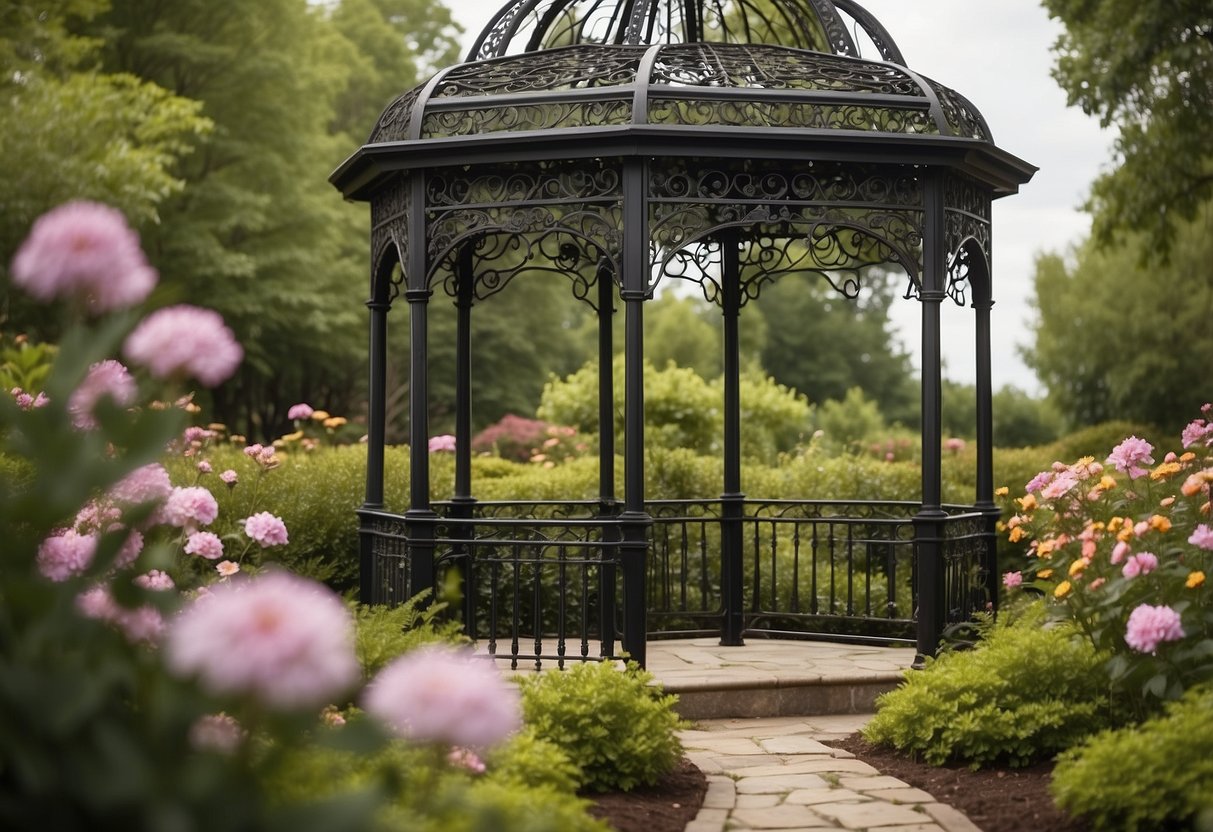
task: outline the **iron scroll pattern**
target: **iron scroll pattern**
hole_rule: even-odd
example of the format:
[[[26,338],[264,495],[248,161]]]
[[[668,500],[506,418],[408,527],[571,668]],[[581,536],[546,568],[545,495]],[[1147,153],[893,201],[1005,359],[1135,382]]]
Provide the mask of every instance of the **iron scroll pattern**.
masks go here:
[[[403,264],[407,262],[408,228],[408,187],[406,178],[398,177],[378,192],[371,202],[371,265],[372,285],[371,296],[374,300],[387,302],[390,306],[399,295],[403,274]],[[383,277],[385,259],[391,252],[393,246],[395,250],[396,258],[402,267],[386,288],[377,284]]]
[[[409,138],[409,131],[413,110],[424,87],[418,86],[404,93],[391,102],[380,115],[367,140],[367,144],[405,140]]]
[[[846,103],[831,103],[806,101],[711,99],[667,99],[653,98],[649,104],[648,123],[687,125],[721,125],[766,128],[789,128],[823,130],[847,130],[902,134],[938,134],[938,128],[926,108],[903,108]]]
[[[946,120],[953,134],[961,137],[981,140],[993,143],[992,135],[984,119],[976,108],[962,95],[938,83],[927,79],[938,99]]]
[[[775,163],[752,163],[737,169],[699,167],[700,160],[687,160],[684,166],[654,170],[650,187],[650,252],[653,281],[665,276],[697,282],[709,302],[722,301],[719,232],[738,228],[741,260],[741,304],[758,297],[762,286],[787,274],[819,274],[845,297],[856,298],[861,290],[861,272],[868,267],[894,263],[908,274],[907,298],[916,292],[922,267],[923,212],[921,208],[921,180],[911,168],[814,164],[807,170],[790,173]]]
[[[421,132],[423,138],[433,138],[501,132],[534,131],[563,128],[596,127],[629,124],[632,119],[632,99],[628,98],[583,101],[519,104],[428,112],[424,119]]]
[[[529,272],[557,273],[571,280],[573,295],[596,309],[594,287],[603,268],[617,276],[620,259],[622,218],[622,187],[619,169],[606,161],[592,168],[583,163],[546,162],[513,165],[504,173],[501,168],[438,168],[427,177],[427,284],[439,279],[449,295],[456,293],[455,260],[461,247],[472,244],[473,298],[480,301],[503,289],[515,276]]]
[[[430,98],[441,99],[564,90],[627,86],[635,83],[640,62],[645,52],[645,47],[583,44],[534,52],[487,61],[478,61],[457,66],[448,71]]]
[[[966,306],[972,287],[970,272],[974,265],[971,261],[971,251],[967,244],[971,241],[979,247],[987,265],[991,262],[991,200],[989,192],[966,177],[951,174],[945,181],[945,245],[948,253],[946,294],[959,306]]]

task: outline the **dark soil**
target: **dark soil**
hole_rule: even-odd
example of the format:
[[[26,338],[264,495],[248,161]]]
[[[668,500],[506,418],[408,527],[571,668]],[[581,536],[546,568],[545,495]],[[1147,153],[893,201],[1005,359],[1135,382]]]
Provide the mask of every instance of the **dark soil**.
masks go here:
[[[884,774],[895,777],[930,794],[938,800],[959,810],[985,832],[1088,832],[1090,826],[1065,814],[1054,805],[1048,789],[1053,763],[1046,762],[1023,768],[987,769],[973,771],[963,766],[932,766],[911,759],[903,753],[886,747],[875,746],[856,734],[831,744],[849,751]]]
[[[683,758],[672,772],[651,787],[639,787],[629,792],[614,792],[589,796],[593,803],[590,812],[620,832],[683,832],[687,824],[695,818],[702,804],[707,787],[706,779],[703,773],[687,759]]]
[[[1089,832],[1089,826],[1060,812],[1055,806],[1048,791],[1052,762],[1023,768],[972,771],[962,766],[930,766],[891,749],[872,745],[856,734],[830,744],[849,751],[884,774],[898,778],[962,812],[984,832]],[[674,771],[653,787],[593,796],[591,813],[621,832],[682,832],[700,808],[707,786],[705,776],[685,758]]]

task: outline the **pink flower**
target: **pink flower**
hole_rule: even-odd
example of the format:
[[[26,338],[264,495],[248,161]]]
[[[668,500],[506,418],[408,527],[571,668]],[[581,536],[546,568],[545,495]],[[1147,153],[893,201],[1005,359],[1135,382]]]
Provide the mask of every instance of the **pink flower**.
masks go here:
[[[151,591],[166,591],[171,590],[176,586],[171,577],[161,570],[152,570],[147,573],[138,576],[134,579],[134,583],[141,588]]]
[[[430,453],[441,452],[455,452],[456,437],[452,435],[447,434],[435,436],[430,438],[428,444],[428,449]]]
[[[93,413],[98,402],[104,397],[109,397],[116,406],[125,407],[133,403],[137,394],[137,385],[124,365],[114,360],[106,360],[91,365],[88,373],[80,385],[69,397],[67,408],[73,417],[73,423],[77,428],[88,430],[97,428]]]
[[[78,532],[85,534],[109,528],[121,518],[121,510],[111,504],[90,500],[77,513],[73,527]]]
[[[115,556],[113,566],[120,569],[127,567],[134,563],[144,547],[144,538],[141,532],[135,529],[130,529],[126,534],[124,541]],[[122,531],[122,527],[115,524],[106,531],[111,532]]]
[[[174,488],[161,510],[163,521],[170,525],[190,529],[207,525],[214,521],[218,514],[218,503],[208,489],[198,486]]]
[[[60,206],[39,217],[11,263],[12,281],[38,300],[47,301],[63,296],[82,299],[93,312],[100,312],[132,306],[143,301],[157,282],[157,274],[148,264],[140,247],[138,236],[129,226],[121,212],[108,206],[93,202],[75,201]]]
[[[198,531],[189,535],[184,548],[186,554],[196,555],[211,560],[216,560],[223,556],[224,548],[221,540],[215,533]]]
[[[1160,643],[1180,640],[1185,636],[1179,613],[1170,607],[1141,604],[1132,611],[1126,626],[1126,642],[1129,647],[1139,652],[1153,654]]]
[[[134,470],[110,489],[108,497],[115,502],[129,507],[149,503],[161,503],[174,491],[167,471],[159,463],[151,463]]]
[[[1070,471],[1066,471],[1059,474],[1050,481],[1043,489],[1040,493],[1043,499],[1048,500],[1056,500],[1071,490],[1077,484],[1078,479],[1077,475]]]
[[[219,479],[231,488],[232,488],[238,483],[238,475],[236,471],[231,469],[228,469],[219,474]]]
[[[1202,549],[1213,550],[1213,528],[1206,524],[1198,524],[1188,539],[1188,543]]]
[[[477,749],[495,745],[521,726],[520,696],[517,687],[506,680],[490,661],[467,652],[444,647],[429,646],[414,650],[397,659],[381,671],[365,691],[363,702],[366,711],[377,717],[403,736],[420,741],[431,741]]]
[[[353,648],[353,617],[339,596],[321,584],[275,570],[252,579],[223,582],[212,585],[207,595],[189,604],[170,622],[165,645],[165,659],[170,671],[181,676],[196,676],[207,691],[221,695],[250,695],[271,707],[312,710],[336,699],[358,681],[359,669]]]
[[[1207,422],[1201,419],[1197,419],[1188,424],[1184,429],[1181,435],[1182,447],[1188,448],[1209,437],[1211,442],[1213,442],[1213,424]]]
[[[240,570],[239,564],[229,560],[224,560],[215,566],[216,572],[223,578],[227,578],[237,574]]]
[[[305,420],[310,419],[315,410],[308,403],[298,403],[289,408],[287,416],[291,420]]]
[[[1133,578],[1139,575],[1148,574],[1158,567],[1158,559],[1153,553],[1147,552],[1141,552],[1131,556],[1125,563],[1122,569],[1122,573],[1125,578]]]
[[[189,426],[183,432],[182,439],[185,444],[201,446],[204,443],[215,436],[214,431],[197,426]]]
[[[39,392],[36,397],[23,391],[21,387],[15,387],[10,391],[17,405],[22,411],[28,411],[43,407],[51,401],[44,393]]]
[[[951,453],[956,454],[964,450],[966,443],[963,438],[951,437],[943,441],[943,448]]]
[[[1128,553],[1130,548],[1126,541],[1118,541],[1111,551],[1110,562],[1113,566],[1120,564]]]
[[[201,474],[208,474],[212,472],[212,466],[210,462],[206,460],[201,460],[196,465],[197,471]]]
[[[447,756],[447,762],[454,766],[465,769],[475,774],[483,774],[486,770],[486,766],[482,759],[473,751],[469,749],[456,747],[451,749]]]
[[[243,351],[219,314],[214,311],[186,305],[178,305],[158,310],[144,319],[126,339],[123,353],[134,363],[147,367],[154,377],[161,378],[184,376],[195,378],[207,386],[214,387],[231,376],[242,360]]]
[[[95,586],[77,596],[75,600],[76,609],[86,618],[108,621],[117,616],[120,610],[108,588],[104,586]]]
[[[244,740],[246,733],[232,716],[222,713],[201,716],[191,727],[189,733],[189,742],[194,749],[200,751],[209,751],[227,755],[233,754]]]
[[[108,587],[104,586],[95,586],[76,597],[76,606],[81,615],[87,618],[103,621],[119,628],[130,642],[137,643],[156,643],[164,630],[164,620],[159,610],[149,604],[131,609],[123,607],[115,601]]]
[[[1145,440],[1134,436],[1130,436],[1117,445],[1109,456],[1106,461],[1114,465],[1118,471],[1127,472],[1130,478],[1135,479],[1144,475],[1149,472],[1140,466],[1153,464],[1154,460],[1152,456],[1153,446]]]
[[[1047,470],[1039,473],[1030,481],[1025,486],[1025,493],[1030,493],[1037,492],[1050,483],[1056,476],[1056,472],[1051,470]]]
[[[39,548],[36,559],[39,570],[44,576],[55,582],[61,582],[73,576],[81,574],[86,570],[94,558],[97,542],[97,536],[92,534],[82,535],[71,528],[45,539]]]
[[[242,521],[246,535],[252,540],[258,543],[263,548],[281,545],[286,545],[289,541],[286,527],[282,519],[268,512],[263,511],[250,516]]]
[[[1005,588],[1012,589],[1021,586],[1023,582],[1023,578],[1022,573],[1018,571],[1004,573],[1002,581]]]

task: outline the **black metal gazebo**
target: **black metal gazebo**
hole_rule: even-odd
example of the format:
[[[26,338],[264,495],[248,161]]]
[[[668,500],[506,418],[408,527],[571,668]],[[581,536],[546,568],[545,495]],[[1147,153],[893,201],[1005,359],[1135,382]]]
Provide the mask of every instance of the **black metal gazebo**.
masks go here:
[[[492,652],[535,661],[614,657],[621,649],[643,664],[647,638],[657,634],[719,632],[725,645],[766,634],[916,641],[919,654],[933,654],[944,626],[996,601],[990,363],[990,202],[1028,182],[1035,168],[996,147],[981,115],[963,96],[910,70],[886,30],[854,0],[510,0],[482,31],[466,62],[446,69],[389,104],[366,142],[331,178],[346,197],[371,203],[370,379],[367,490],[361,510],[361,591],[364,602],[396,602],[437,584],[451,568],[462,577],[461,611],[470,635],[487,640]],[[767,282],[814,275],[854,298],[869,268],[903,269],[908,297],[921,304],[922,483],[919,501],[891,503],[748,497],[742,490],[738,318]],[[492,314],[491,295],[534,270],[560,273],[599,319],[600,488],[596,499],[491,504],[475,499],[470,445],[474,374],[470,353],[472,311]],[[646,500],[642,312],[660,282],[691,280],[722,310],[725,360],[722,493],[695,500]],[[943,505],[941,491],[941,307],[948,298],[976,314],[978,471],[973,505]],[[457,311],[455,489],[450,501],[431,502],[427,442],[427,312],[437,287],[453,298]],[[388,312],[401,295],[409,307],[410,506],[399,514],[383,505]],[[625,316],[624,432],[613,435],[612,316]],[[622,497],[616,494],[616,445],[622,445]]]

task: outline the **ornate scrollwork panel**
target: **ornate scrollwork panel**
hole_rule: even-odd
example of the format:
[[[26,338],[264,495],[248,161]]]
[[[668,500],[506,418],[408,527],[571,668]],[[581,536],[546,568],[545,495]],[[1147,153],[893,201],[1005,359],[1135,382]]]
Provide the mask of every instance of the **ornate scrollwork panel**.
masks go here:
[[[630,98],[626,100],[597,100],[573,102],[518,104],[506,106],[449,110],[427,113],[422,125],[422,138],[432,138],[500,132],[530,131],[561,128],[618,125],[630,123],[632,118],[632,102]]]
[[[958,305],[965,305],[970,290],[968,254],[966,242],[972,240],[979,246],[988,264],[992,260],[991,225],[991,197],[989,191],[980,187],[969,178],[954,174],[945,180],[945,245],[948,252],[948,279],[947,292]]]
[[[431,210],[476,205],[540,204],[562,202],[619,202],[622,198],[621,174],[616,162],[580,160],[576,162],[546,162],[498,166],[443,168],[426,173],[426,204]]]
[[[988,126],[979,112],[964,96],[936,82],[928,80],[939,101],[946,120],[954,136],[978,139],[993,143],[993,139]]]
[[[371,242],[372,298],[378,298],[378,292],[374,282],[382,278],[382,263],[389,252],[389,248],[394,246],[402,266],[407,261],[408,241],[408,181],[404,176],[399,178],[378,192],[371,203]],[[400,293],[400,280],[393,280],[387,289],[385,298],[390,305]]]
[[[824,161],[810,162],[753,161],[737,167],[722,167],[720,161],[694,158],[668,161],[653,167],[649,185],[650,202],[756,202],[857,203],[875,207],[920,209],[923,201],[923,187],[919,171],[913,167],[848,164]]]
[[[433,94],[432,98],[444,98],[607,87],[633,84],[636,80],[637,68],[646,48],[642,46],[583,44],[526,53],[490,61],[482,61],[456,66],[444,78]]]
[[[648,111],[648,122],[658,124],[705,125],[713,124],[733,126],[852,130],[875,132],[915,134],[938,134],[938,128],[927,109],[916,109],[846,103],[798,102],[775,100],[689,99],[651,99]]]
[[[422,89],[417,87],[403,94],[391,102],[380,115],[368,138],[367,143],[398,141],[407,139],[409,134],[409,127],[413,110]]]

